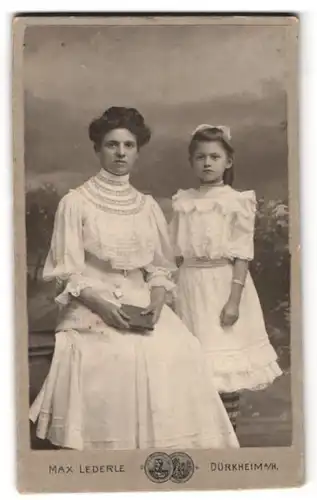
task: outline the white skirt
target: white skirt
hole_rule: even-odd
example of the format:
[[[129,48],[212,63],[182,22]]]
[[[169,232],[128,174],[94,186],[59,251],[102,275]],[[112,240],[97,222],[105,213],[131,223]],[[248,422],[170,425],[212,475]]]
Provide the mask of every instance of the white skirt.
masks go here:
[[[181,266],[179,274],[176,307],[177,313],[189,329],[199,340],[204,351],[210,375],[216,387],[219,392],[233,392],[245,389],[252,390],[264,389],[283,373],[277,363],[277,356],[269,340],[265,326],[261,307],[257,293],[250,274],[248,273],[240,304],[238,321],[231,327],[222,328],[220,322],[220,314],[230,295],[232,279],[232,267],[229,263],[227,266],[202,268]]]
[[[169,307],[165,306],[154,331],[146,335],[125,333],[104,325],[103,331],[79,331],[74,329],[57,333],[54,355],[49,373],[39,394],[30,409],[30,419],[34,422],[38,419],[37,436],[43,439],[47,438],[55,445],[79,450],[90,449],[184,448],[212,448],[239,447],[237,439],[220,398],[207,372],[199,342],[189,331]],[[148,305],[149,291],[143,287],[133,291],[131,284],[124,300],[137,305]]]

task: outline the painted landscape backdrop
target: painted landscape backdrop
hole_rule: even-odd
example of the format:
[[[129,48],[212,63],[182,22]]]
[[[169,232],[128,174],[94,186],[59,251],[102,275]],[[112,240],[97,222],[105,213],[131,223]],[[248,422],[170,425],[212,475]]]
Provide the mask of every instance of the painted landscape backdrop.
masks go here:
[[[255,189],[258,200],[255,240],[255,257],[251,270],[261,301],[270,338],[277,351],[285,375],[264,392],[243,395],[243,420],[239,431],[241,442],[249,446],[289,445],[291,440],[289,282],[291,258],[288,245],[287,102],[285,83],[287,77],[286,56],[286,34],[283,27],[207,26],[158,26],[152,27],[33,27],[27,29],[25,37],[25,118],[26,208],[29,338],[36,332],[52,335],[55,320],[54,287],[41,281],[42,267],[48,250],[56,207],[61,196],[98,171],[99,167],[87,134],[89,122],[111,105],[124,105],[136,107],[143,113],[153,132],[152,140],[141,152],[139,161],[131,179],[136,188],[153,195],[159,202],[168,220],[171,212],[171,196],[180,188],[194,187],[196,183],[188,164],[187,147],[191,132],[200,123],[230,126],[235,150],[235,188],[240,189]],[[31,364],[31,390],[35,394],[44,375],[43,368]]]

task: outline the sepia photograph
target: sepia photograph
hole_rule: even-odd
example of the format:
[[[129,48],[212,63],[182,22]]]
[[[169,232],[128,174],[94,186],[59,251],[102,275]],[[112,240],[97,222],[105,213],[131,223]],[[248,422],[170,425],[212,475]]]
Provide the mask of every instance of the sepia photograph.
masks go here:
[[[50,451],[60,458],[62,451],[142,451],[154,453],[144,469],[151,482],[187,482],[196,469],[191,461],[191,450],[219,450],[240,453],[242,449],[291,448],[294,442],[292,383],[293,358],[291,336],[291,273],[289,137],[290,23],[248,23],[164,22],[164,18],[142,23],[136,18],[129,22],[91,23],[26,23],[23,33],[22,61],[23,111],[25,261],[27,322],[28,412],[26,420],[29,448],[38,455]]]

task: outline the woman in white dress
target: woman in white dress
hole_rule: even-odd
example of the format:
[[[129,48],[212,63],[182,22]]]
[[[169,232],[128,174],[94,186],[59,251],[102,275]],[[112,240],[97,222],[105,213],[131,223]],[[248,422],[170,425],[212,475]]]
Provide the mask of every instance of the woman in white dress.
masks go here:
[[[30,409],[30,419],[37,424],[37,436],[43,439],[48,438],[55,446],[77,449],[195,448],[238,447],[237,439],[220,398],[206,373],[199,342],[165,303],[166,292],[174,288],[170,273],[174,270],[173,256],[168,237],[165,219],[158,205],[151,196],[141,194],[129,184],[129,174],[137,158],[139,149],[150,140],[150,132],[139,112],[135,109],[112,107],[90,124],[89,134],[101,164],[101,170],[81,186],[69,192],[59,203],[49,252],[44,269],[44,280],[56,280],[59,290],[56,299],[60,306],[54,355],[49,373],[41,390]],[[122,303],[146,308],[144,314],[151,318],[154,329],[141,334],[129,327],[130,317],[121,309]]]

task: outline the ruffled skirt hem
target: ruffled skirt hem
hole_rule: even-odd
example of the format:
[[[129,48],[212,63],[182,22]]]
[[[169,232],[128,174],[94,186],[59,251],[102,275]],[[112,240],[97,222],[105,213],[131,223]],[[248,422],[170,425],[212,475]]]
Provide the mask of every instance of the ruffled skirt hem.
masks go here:
[[[266,388],[273,383],[276,378],[280,377],[283,373],[278,364],[276,354],[270,343],[267,341],[260,345],[255,345],[244,349],[233,351],[210,351],[206,352],[206,362],[216,388],[219,392],[234,392],[244,390],[258,391]]]
[[[215,371],[213,373],[213,379],[215,386],[220,393],[233,392],[239,392],[244,390],[257,391],[264,390],[269,386],[279,377],[283,375],[283,373],[276,362],[273,362],[264,367],[260,367],[259,369],[253,369],[252,371],[238,372],[227,374]]]

